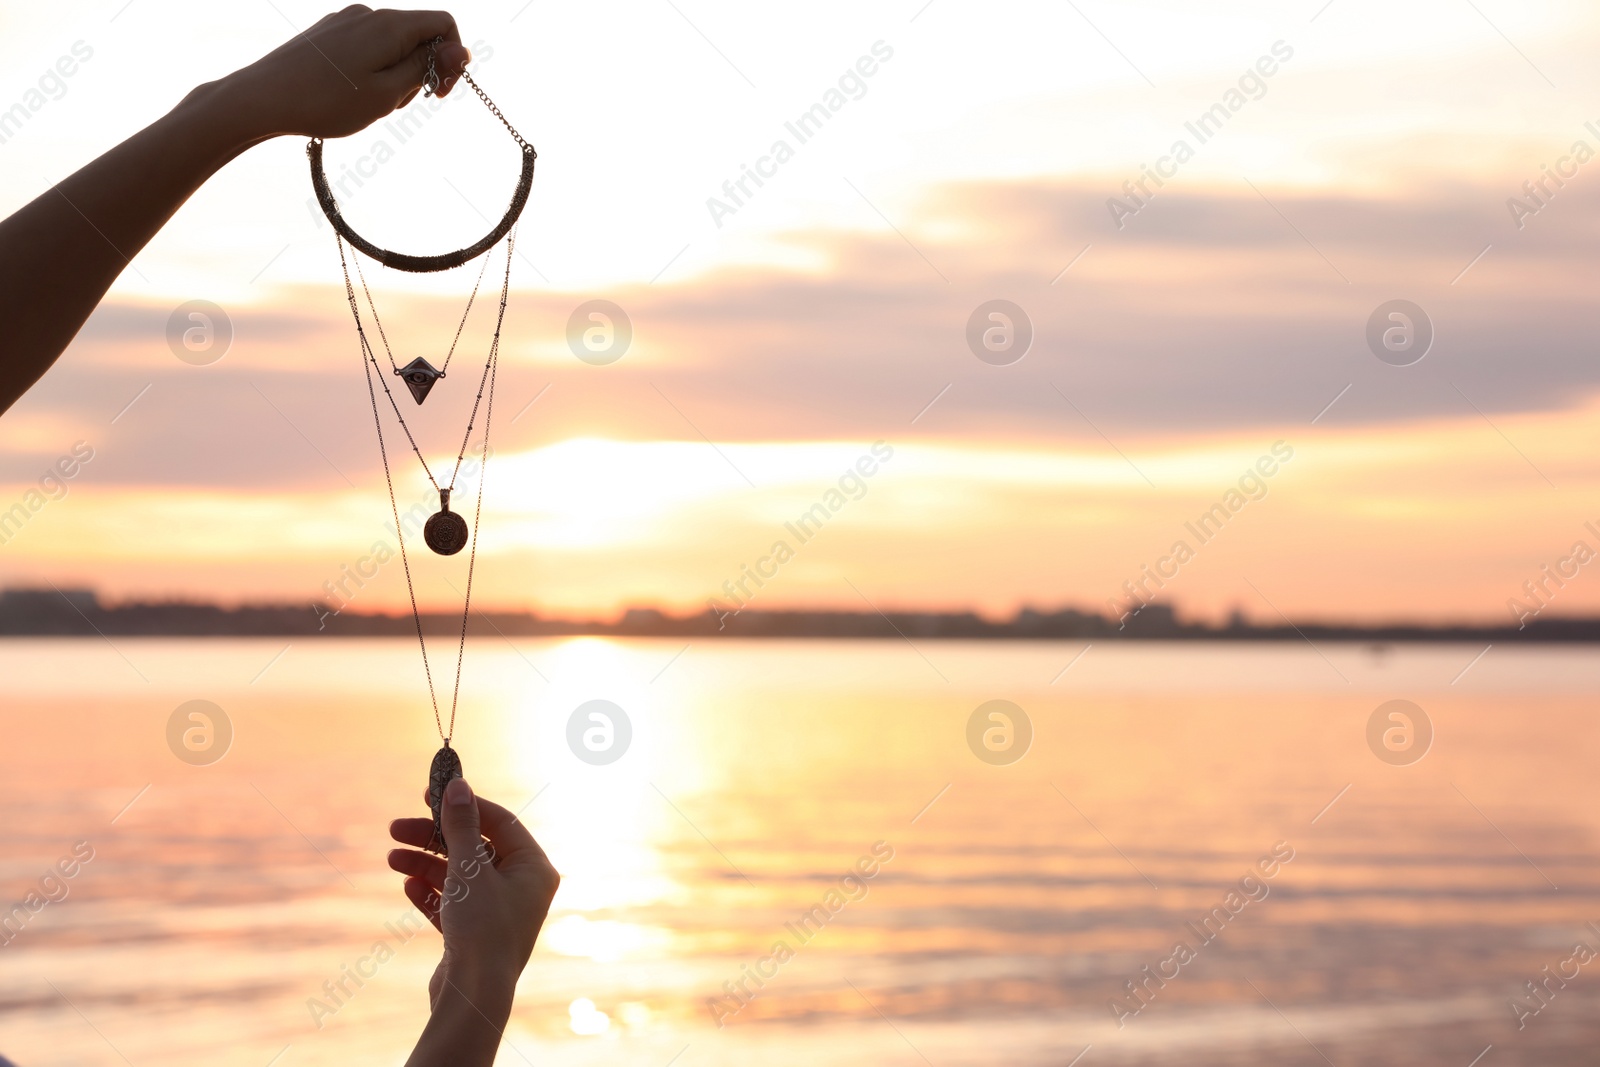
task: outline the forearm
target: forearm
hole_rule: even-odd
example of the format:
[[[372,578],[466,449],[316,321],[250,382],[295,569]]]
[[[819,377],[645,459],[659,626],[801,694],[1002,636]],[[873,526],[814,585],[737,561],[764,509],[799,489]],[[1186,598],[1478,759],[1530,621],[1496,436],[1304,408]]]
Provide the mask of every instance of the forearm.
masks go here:
[[[429,1020],[407,1063],[407,1067],[492,1067],[512,1006],[515,980],[503,978],[477,981],[446,977]]]
[[[119,274],[193,192],[221,167],[251,145],[281,133],[340,138],[359,131],[413,97],[428,68],[443,76],[437,92],[447,94],[470,57],[448,12],[373,10],[354,5],[322,19],[252,65],[197,88],[167,115],[46,192],[0,224],[0,413],[9,408],[58,358]]]
[[[7,334],[0,351],[0,412],[6,409],[54,363],[123,269],[199,186],[227,162],[264,136],[242,128],[229,111],[230,82],[223,80],[198,87],[170,113],[67,178],[0,223],[0,320]]]

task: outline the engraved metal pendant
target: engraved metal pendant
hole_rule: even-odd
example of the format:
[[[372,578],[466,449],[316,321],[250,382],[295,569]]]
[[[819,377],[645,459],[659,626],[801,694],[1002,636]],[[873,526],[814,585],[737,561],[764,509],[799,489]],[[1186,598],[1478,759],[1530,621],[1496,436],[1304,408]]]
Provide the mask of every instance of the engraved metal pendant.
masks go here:
[[[424,539],[430,549],[440,555],[452,555],[458,552],[468,543],[469,529],[465,519],[449,510],[450,488],[440,489],[441,501],[441,510],[426,521],[423,533]]]
[[[460,758],[447,742],[433,757],[429,777],[428,793],[434,824],[434,850],[447,855],[441,820],[445,789],[451,779],[463,777]]]
[[[436,381],[444,376],[442,372],[436,369],[425,360],[419,357],[396,371],[402,378],[419,406],[423,402]]]

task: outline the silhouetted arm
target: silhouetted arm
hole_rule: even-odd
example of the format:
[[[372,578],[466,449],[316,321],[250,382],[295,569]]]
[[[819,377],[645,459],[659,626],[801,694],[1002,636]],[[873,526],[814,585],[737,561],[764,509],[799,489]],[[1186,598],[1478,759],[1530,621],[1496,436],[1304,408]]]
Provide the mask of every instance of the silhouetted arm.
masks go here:
[[[450,14],[434,11],[375,11],[355,5],[328,16],[252,65],[194,89],[170,112],[0,222],[0,369],[0,413],[6,410],[46,372],[64,350],[128,262],[211,175],[247,148],[278,135],[343,137],[361,130],[410,100],[420,87],[431,39],[445,37],[435,58],[445,94],[469,60]]]

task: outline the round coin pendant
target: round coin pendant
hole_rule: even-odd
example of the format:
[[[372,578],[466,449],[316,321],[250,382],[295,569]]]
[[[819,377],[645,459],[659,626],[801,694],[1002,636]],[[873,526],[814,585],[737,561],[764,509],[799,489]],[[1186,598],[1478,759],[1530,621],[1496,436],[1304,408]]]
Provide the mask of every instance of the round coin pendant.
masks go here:
[[[441,510],[427,520],[423,533],[425,542],[431,550],[440,555],[454,555],[467,545],[469,537],[468,523],[461,516],[449,510],[449,490],[444,488],[441,492]]]
[[[449,511],[440,511],[427,520],[424,529],[424,539],[430,549],[440,555],[454,555],[467,544],[469,533],[467,524],[461,516]]]

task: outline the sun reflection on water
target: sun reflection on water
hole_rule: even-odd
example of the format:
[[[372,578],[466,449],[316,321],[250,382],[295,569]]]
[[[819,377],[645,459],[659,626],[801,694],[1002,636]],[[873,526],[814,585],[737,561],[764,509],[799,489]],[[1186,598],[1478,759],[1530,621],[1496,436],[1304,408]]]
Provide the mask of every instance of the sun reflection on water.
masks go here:
[[[587,958],[598,962],[611,963],[632,955],[663,950],[670,946],[673,935],[666,929],[610,920],[590,920],[579,914],[568,914],[547,924],[540,935],[540,942],[543,947],[562,955]]]
[[[677,791],[698,778],[682,772],[703,762],[693,750],[693,734],[672,727],[683,712],[672,687],[654,684],[676,649],[653,643],[625,644],[602,638],[584,637],[558,642],[541,649],[538,668],[549,684],[524,692],[502,728],[510,773],[527,796],[542,789],[533,820],[541,842],[564,875],[557,910],[583,913],[680,899],[682,889],[669,874],[663,848],[687,828],[654,783],[669,773]],[[584,761],[569,742],[568,723],[579,706],[599,698],[616,704],[627,724],[616,723],[612,744],[626,747],[613,762],[596,764]],[[575,954],[596,957],[629,950],[649,939],[619,933],[624,924],[593,922],[566,928]]]

